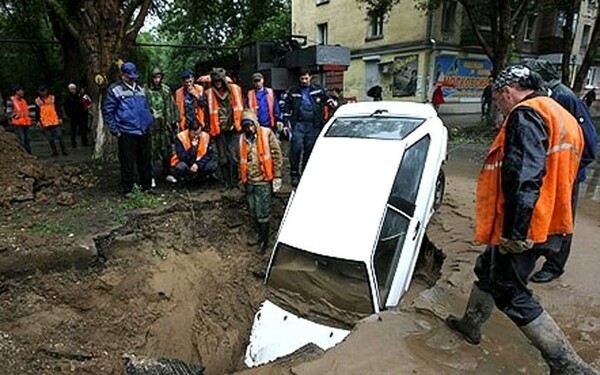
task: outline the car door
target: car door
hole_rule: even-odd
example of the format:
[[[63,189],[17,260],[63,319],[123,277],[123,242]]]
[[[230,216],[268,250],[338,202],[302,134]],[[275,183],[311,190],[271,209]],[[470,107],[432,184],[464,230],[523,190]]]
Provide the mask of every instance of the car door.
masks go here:
[[[432,189],[435,189],[435,184],[439,170],[439,157],[435,151],[439,146],[439,141],[428,126],[424,126],[405,139],[405,149],[389,196],[373,256],[373,267],[377,282],[379,303],[381,308],[396,306],[400,298],[409,287],[427,222],[433,201]]]

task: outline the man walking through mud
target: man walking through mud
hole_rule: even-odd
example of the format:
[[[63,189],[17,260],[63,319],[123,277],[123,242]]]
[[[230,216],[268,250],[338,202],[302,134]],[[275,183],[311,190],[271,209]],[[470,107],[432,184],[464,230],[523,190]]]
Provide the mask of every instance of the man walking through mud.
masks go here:
[[[492,87],[493,95],[501,112],[507,116],[485,159],[478,181],[476,200],[476,240],[488,245],[485,250],[476,260],[475,271],[478,280],[474,283],[464,316],[460,318],[450,315],[446,320],[448,327],[462,334],[468,343],[479,344],[481,337],[481,327],[490,317],[494,304],[514,322],[541,353],[551,369],[551,374],[599,374],[578,356],[562,331],[526,286],[539,256],[550,249],[558,249],[563,235],[573,233],[573,220],[571,206],[571,193],[578,169],[583,142],[582,134],[576,120],[555,101],[541,93],[542,78],[525,66],[511,66],[502,71]]]
[[[121,67],[121,82],[114,83],[108,89],[103,113],[105,121],[110,131],[118,140],[119,160],[121,168],[121,181],[124,195],[129,198],[132,194],[134,183],[134,169],[136,165],[142,189],[147,190],[151,188],[151,157],[149,129],[153,121],[147,99],[143,88],[136,82],[139,76],[135,65],[131,62],[126,62]]]

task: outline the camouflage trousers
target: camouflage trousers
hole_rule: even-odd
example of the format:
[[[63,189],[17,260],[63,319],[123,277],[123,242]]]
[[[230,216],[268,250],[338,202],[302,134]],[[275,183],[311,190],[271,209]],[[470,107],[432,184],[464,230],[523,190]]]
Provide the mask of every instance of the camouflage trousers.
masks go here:
[[[170,165],[170,159],[173,153],[172,142],[172,136],[170,127],[163,118],[156,118],[150,129],[151,143],[151,158],[153,166],[153,170],[157,170],[163,173],[168,173]]]
[[[271,209],[272,204],[271,199],[271,183],[266,183],[258,184],[246,183],[245,188],[248,205],[251,215],[260,223],[266,223],[270,221]]]

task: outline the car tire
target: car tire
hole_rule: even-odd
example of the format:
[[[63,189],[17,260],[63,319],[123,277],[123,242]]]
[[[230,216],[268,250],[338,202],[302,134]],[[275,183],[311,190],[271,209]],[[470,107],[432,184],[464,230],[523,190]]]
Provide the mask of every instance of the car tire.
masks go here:
[[[433,206],[434,210],[438,210],[441,206],[442,204],[445,191],[445,173],[443,169],[440,169],[436,183],[434,195],[434,202]]]

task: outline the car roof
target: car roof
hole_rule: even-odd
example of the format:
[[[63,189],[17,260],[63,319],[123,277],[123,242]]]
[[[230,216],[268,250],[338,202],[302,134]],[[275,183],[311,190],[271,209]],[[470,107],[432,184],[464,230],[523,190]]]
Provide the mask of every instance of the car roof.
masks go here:
[[[438,116],[435,110],[431,105],[423,103],[394,101],[372,101],[370,102],[349,103],[341,106],[336,110],[335,115],[340,116],[365,115],[369,115],[378,110],[385,111],[390,115],[401,116],[405,116],[415,118],[421,118],[425,119]]]

